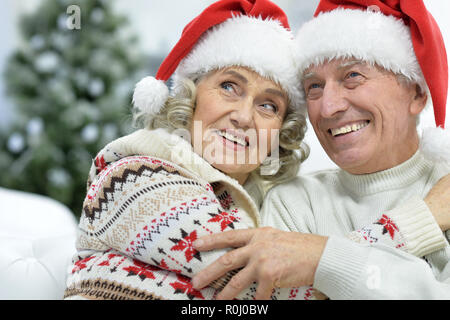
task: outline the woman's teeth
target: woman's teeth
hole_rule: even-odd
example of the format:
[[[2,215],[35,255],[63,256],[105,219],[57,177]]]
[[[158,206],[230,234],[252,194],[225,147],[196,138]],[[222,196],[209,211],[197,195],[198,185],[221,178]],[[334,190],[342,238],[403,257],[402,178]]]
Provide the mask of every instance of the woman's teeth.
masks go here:
[[[225,131],[218,131],[218,134],[226,139],[236,143],[245,147],[246,145],[247,147],[247,143],[244,138],[238,137],[231,134]]]
[[[335,136],[348,133],[351,132],[357,131],[363,128],[369,124],[369,121],[366,121],[361,123],[349,125],[339,128],[334,129],[330,129],[332,136]]]

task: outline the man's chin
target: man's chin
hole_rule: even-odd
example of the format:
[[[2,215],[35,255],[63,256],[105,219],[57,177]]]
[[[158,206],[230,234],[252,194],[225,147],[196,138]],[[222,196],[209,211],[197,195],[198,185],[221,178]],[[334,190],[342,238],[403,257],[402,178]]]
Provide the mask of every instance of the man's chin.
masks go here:
[[[340,168],[348,172],[356,174],[365,173],[370,172],[370,168],[369,161],[370,157],[366,157],[362,155],[360,150],[349,150],[346,152],[342,152],[331,154],[329,154],[330,159]]]

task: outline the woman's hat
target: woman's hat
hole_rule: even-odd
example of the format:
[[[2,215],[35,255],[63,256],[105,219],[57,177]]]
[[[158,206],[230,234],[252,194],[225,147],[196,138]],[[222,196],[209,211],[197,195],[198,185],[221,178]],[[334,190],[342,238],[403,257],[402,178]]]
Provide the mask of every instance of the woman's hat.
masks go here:
[[[220,0],[208,7],[185,27],[178,42],[162,63],[155,77],[147,77],[141,80],[136,86],[133,98],[134,106],[151,116],[157,114],[170,94],[165,82],[172,76],[172,92],[178,88],[183,78],[193,79],[212,70],[233,66],[247,67],[260,75],[277,83],[288,94],[291,104],[299,106],[302,100],[297,69],[294,65],[295,61],[294,41],[286,15],[279,7],[269,0]]]

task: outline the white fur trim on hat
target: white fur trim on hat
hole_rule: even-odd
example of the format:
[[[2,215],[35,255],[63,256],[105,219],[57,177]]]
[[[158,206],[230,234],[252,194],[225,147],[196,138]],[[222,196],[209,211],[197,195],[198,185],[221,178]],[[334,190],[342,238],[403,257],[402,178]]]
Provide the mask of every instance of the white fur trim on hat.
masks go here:
[[[145,77],[137,83],[133,95],[133,103],[134,107],[140,110],[140,111],[149,115],[156,115],[161,109],[164,105],[169,95],[169,90],[164,81],[155,79],[154,77]]]
[[[423,152],[425,156],[434,161],[439,162],[446,162],[450,164],[450,130],[438,127],[436,128],[427,128],[423,129],[422,135],[420,143],[420,147]]]
[[[419,64],[416,57],[411,38],[410,29],[400,20],[392,16],[385,15],[381,12],[370,10],[346,9],[335,9],[335,10],[319,14],[319,15],[303,25],[299,30],[296,36],[297,54],[297,61],[302,74],[310,65],[318,65],[325,61],[340,58],[354,58],[376,64],[396,74],[402,74],[409,79],[419,83],[425,89],[426,83]]]
[[[385,15],[381,12],[372,10],[347,9],[339,8],[331,11],[322,13],[304,24],[299,30],[296,36],[296,59],[301,77],[306,69],[313,65],[319,65],[328,60],[343,58],[355,58],[381,67],[396,74],[400,74],[412,81],[418,83],[427,96],[427,106],[432,106],[432,98],[415,53],[412,42],[410,29],[400,20],[392,16]]]
[[[260,17],[242,16],[233,17],[214,27],[206,33],[201,38],[191,51],[180,63],[174,74],[174,87],[177,87],[179,79],[186,78],[192,79],[200,75],[216,69],[232,66],[240,66],[247,67],[268,79],[275,81],[287,92],[292,104],[300,104],[303,95],[300,90],[298,74],[294,58],[295,57],[293,36],[291,32],[282,26],[279,21],[268,19],[264,20]]]

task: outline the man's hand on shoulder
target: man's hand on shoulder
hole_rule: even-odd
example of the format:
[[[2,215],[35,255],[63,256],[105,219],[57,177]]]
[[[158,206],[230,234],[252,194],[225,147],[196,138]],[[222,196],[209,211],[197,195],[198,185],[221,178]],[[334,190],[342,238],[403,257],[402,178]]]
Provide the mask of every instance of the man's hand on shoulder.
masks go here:
[[[229,282],[217,297],[219,299],[232,299],[255,281],[258,285],[255,299],[269,299],[274,288],[282,288],[297,287],[313,284],[315,273],[328,238],[323,236],[293,232],[287,232],[268,227],[255,229],[230,231],[203,237],[198,241],[194,242],[194,246],[197,250],[202,251],[231,247],[237,249],[230,251],[201,271],[193,279],[193,286],[198,289],[204,287],[221,276],[232,270],[242,268]]]
[[[438,182],[430,191],[424,200],[427,205],[435,218],[442,231],[450,230],[450,174],[437,181]]]

